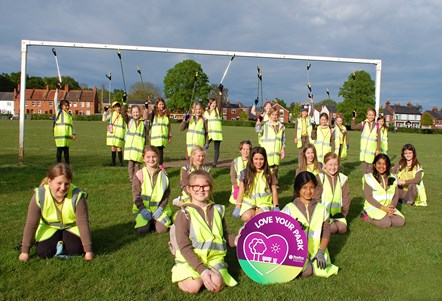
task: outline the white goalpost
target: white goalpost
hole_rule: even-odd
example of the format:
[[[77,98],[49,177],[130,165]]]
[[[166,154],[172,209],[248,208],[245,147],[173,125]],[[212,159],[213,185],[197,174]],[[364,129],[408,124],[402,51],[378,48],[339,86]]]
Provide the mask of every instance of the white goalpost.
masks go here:
[[[24,131],[25,109],[26,85],[27,54],[29,46],[57,47],[80,48],[96,49],[137,51],[148,52],[173,53],[187,54],[225,56],[230,57],[235,56],[240,57],[257,58],[290,60],[319,61],[331,62],[367,64],[376,65],[375,94],[376,106],[376,112],[379,113],[380,101],[380,89],[382,62],[378,59],[368,59],[348,58],[334,57],[312,56],[284,54],[247,52],[193,49],[158,47],[125,45],[67,42],[47,41],[25,40],[21,40],[21,56],[20,101],[19,132],[19,163],[24,165]]]

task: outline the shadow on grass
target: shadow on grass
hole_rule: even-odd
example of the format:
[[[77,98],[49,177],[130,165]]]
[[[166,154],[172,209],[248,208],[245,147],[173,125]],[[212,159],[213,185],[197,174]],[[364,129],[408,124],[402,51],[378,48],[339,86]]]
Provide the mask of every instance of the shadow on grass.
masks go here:
[[[343,248],[346,242],[351,234],[352,229],[351,228],[351,224],[354,219],[358,218],[363,208],[364,199],[361,197],[352,198],[349,212],[346,218],[348,227],[347,233],[343,234],[333,234],[330,239],[331,241],[328,248],[329,249],[332,262],[333,262],[335,258],[340,252]]]
[[[361,162],[359,161],[354,161],[352,162],[346,162],[342,164],[343,168],[343,171],[340,171],[346,175],[348,175],[359,166],[361,165]]]
[[[114,252],[120,249],[125,245],[137,240],[140,236],[135,233],[134,226],[134,222],[128,222],[124,223],[112,225],[106,228],[97,229],[92,231],[93,244],[94,248],[94,253],[99,254],[104,254]]]

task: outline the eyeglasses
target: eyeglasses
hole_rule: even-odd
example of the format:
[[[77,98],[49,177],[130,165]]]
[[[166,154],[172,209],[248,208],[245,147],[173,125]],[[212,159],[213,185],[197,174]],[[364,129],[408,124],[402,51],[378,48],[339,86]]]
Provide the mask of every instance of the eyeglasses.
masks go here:
[[[197,192],[201,190],[202,189],[204,191],[208,191],[212,188],[211,187],[210,185],[189,185],[189,187],[193,190],[191,191]]]

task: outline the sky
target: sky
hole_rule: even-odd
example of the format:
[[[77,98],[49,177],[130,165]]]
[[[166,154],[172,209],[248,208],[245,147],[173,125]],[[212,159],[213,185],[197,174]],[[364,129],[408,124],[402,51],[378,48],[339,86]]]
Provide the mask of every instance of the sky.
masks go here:
[[[22,40],[48,41],[162,47],[245,52],[371,59],[382,60],[381,91],[381,105],[388,101],[405,105],[410,101],[428,110],[435,106],[442,110],[442,0],[404,0],[375,1],[346,0],[236,1],[189,0],[185,1],[158,0],[96,1],[75,0],[41,1],[1,1],[2,19],[0,23],[0,74],[20,71],[21,57],[20,48]],[[330,98],[338,102],[343,100],[338,94],[340,88],[353,71],[365,70],[375,80],[376,65],[363,64],[237,57],[233,61],[223,83],[228,90],[231,102],[239,101],[250,105],[258,94],[257,64],[261,66],[263,77],[263,99],[281,98],[287,103],[305,101],[308,91],[306,83],[310,80],[316,102],[327,98],[326,89],[330,90]],[[151,82],[162,90],[164,77],[168,69],[186,59],[193,59],[200,64],[212,83],[219,83],[230,59],[228,56],[219,56],[123,51],[122,60],[127,88],[140,81],[137,65],[141,68],[144,82]],[[103,50],[57,47],[57,55],[61,74],[73,77],[81,84],[100,87],[109,85],[105,73],[112,72],[112,88],[123,88],[122,74],[116,50]],[[27,60],[27,73],[32,76],[49,77],[58,75],[51,47],[29,46]],[[306,67],[307,63],[312,64],[308,75]]]

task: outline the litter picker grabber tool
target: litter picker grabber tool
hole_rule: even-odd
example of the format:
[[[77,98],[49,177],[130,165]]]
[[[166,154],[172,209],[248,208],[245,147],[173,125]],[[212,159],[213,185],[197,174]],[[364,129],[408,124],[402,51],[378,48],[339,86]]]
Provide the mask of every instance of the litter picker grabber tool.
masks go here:
[[[124,90],[123,101],[125,101],[125,99],[127,96],[127,92],[125,79],[123,67],[122,60],[121,52],[119,48],[117,51],[117,54],[119,58],[121,70],[123,82]]]
[[[221,86],[223,82],[225,78],[225,77],[227,74],[229,69],[232,62],[235,57],[235,53],[231,58],[225,70],[221,80],[220,83]]]
[[[137,65],[137,73],[139,74],[143,89],[143,90],[146,94],[147,97],[148,95],[148,94],[145,88],[145,87],[142,75],[141,69],[139,65]]]

